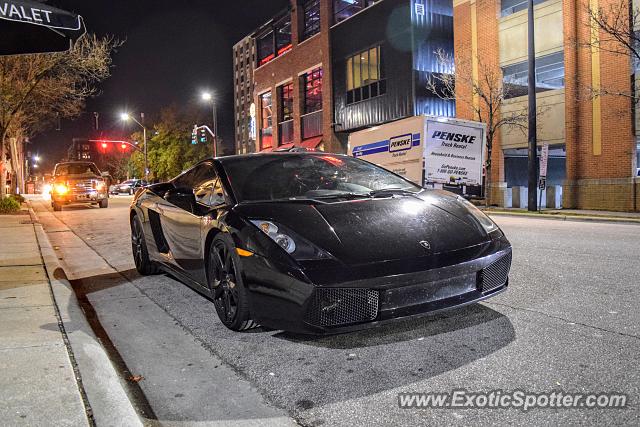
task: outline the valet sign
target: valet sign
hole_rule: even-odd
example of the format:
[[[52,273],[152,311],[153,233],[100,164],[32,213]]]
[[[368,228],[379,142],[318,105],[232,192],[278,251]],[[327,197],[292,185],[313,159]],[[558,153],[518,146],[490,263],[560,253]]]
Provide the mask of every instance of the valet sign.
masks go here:
[[[483,126],[467,126],[460,123],[450,123],[433,120],[427,120],[425,139],[425,181],[434,183],[481,184],[482,180],[484,143]]]

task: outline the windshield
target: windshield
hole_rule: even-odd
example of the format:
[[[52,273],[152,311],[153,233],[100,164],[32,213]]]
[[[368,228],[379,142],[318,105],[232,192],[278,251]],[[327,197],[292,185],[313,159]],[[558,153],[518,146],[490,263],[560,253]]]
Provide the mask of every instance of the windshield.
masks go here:
[[[373,191],[387,189],[419,192],[421,188],[382,168],[354,158],[325,154],[274,154],[232,158],[224,160],[224,167],[238,202],[284,200],[309,198],[314,199],[347,196],[366,196]]]
[[[65,164],[59,164],[55,167],[54,175],[58,176],[61,175],[75,175],[90,174],[98,176],[101,174],[95,165],[91,163],[67,163]]]

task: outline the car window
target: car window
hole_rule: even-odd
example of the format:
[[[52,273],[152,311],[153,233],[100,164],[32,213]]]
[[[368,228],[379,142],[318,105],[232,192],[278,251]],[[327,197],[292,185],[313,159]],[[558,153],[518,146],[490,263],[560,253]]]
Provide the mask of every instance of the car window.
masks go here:
[[[216,176],[214,166],[209,162],[199,164],[175,178],[172,182],[175,188],[189,188],[194,189],[200,186],[207,180],[213,182]]]

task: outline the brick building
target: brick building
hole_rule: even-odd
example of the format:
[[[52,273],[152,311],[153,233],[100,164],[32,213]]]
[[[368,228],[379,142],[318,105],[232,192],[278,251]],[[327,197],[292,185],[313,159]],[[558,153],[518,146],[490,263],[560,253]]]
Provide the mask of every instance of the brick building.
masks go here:
[[[330,5],[329,0],[311,0],[298,3],[292,0],[290,7],[258,29],[252,36],[256,45],[256,68],[254,72],[254,101],[256,108],[257,143],[256,151],[272,150],[278,147],[302,146],[309,148],[319,148],[329,151],[343,151],[333,132],[330,61],[329,25]]]
[[[587,3],[562,0],[536,0],[535,5],[536,97],[541,113],[538,119],[538,145],[549,144],[551,153],[550,165],[551,183],[563,186],[563,208],[598,209],[629,211],[640,208],[637,200],[640,184],[637,179],[638,147],[634,128],[633,109],[629,100],[618,96],[591,97],[585,95],[585,88],[599,88],[630,93],[634,74],[628,57],[582,46],[588,43],[592,37],[603,37],[602,32],[593,35],[588,25]],[[510,85],[512,96],[503,107],[503,114],[527,108],[527,2],[520,0],[454,0],[454,47],[456,55],[475,62],[477,72],[478,59],[502,73],[504,84]],[[500,130],[492,152],[491,187],[491,201],[500,205],[508,204],[509,193],[515,186],[526,185],[526,135],[519,131]],[[594,0],[590,6],[608,8],[619,4],[617,0]],[[462,105],[457,105],[457,116],[471,119],[471,112]],[[461,97],[471,88],[458,85],[457,90]]]

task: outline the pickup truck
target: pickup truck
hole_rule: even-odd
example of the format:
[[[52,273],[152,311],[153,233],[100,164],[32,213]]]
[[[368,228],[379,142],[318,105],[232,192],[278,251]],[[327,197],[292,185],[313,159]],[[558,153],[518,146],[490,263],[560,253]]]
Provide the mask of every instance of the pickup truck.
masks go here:
[[[99,205],[100,208],[108,208],[108,187],[104,175],[98,169],[94,163],[85,161],[71,161],[56,164],[54,170],[51,187],[51,200],[53,211],[60,211],[64,205],[76,203],[89,203]]]

